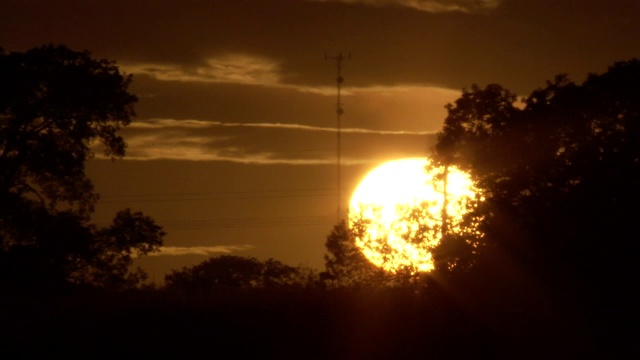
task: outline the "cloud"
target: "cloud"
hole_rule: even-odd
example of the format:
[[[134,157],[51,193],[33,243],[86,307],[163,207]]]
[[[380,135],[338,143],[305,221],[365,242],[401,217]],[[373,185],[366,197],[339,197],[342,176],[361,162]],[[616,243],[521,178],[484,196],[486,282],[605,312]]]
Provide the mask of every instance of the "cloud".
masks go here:
[[[289,129],[305,131],[337,132],[337,128],[333,127],[322,127],[299,124],[277,123],[228,123],[212,121],[190,120],[160,119],[151,119],[149,120],[135,122],[128,126],[131,128],[151,129],[182,128],[200,128],[227,127],[269,128]],[[340,132],[347,133],[374,134],[393,135],[423,135],[434,134],[434,131],[409,131],[381,130],[357,128],[342,128]]]
[[[261,146],[247,145],[252,141],[245,136],[234,134],[223,136],[217,136],[210,133],[204,133],[201,128],[194,131],[179,132],[174,120],[169,120],[170,127],[165,128],[161,122],[154,127],[141,125],[142,132],[128,132],[125,136],[128,147],[125,159],[141,161],[156,160],[214,161],[230,162],[243,164],[264,165],[284,164],[291,165],[321,165],[330,164],[334,160],[329,156],[323,157],[289,158],[283,157],[282,150],[270,149],[268,144]],[[188,124],[186,130],[194,130]],[[211,125],[208,129],[215,130]]]
[[[140,75],[146,75],[158,80],[165,81],[220,83],[228,83],[258,85],[275,85],[280,83],[279,64],[272,60],[259,56],[243,54],[225,54],[223,55],[209,58],[199,65],[185,65],[150,63],[124,63],[120,66],[127,72]]]
[[[277,62],[263,57],[244,55],[224,55],[220,57],[207,58],[201,65],[194,66],[190,64],[168,64],[145,62],[125,62],[120,66],[124,72],[140,76],[146,76],[152,79],[163,82],[201,83],[208,84],[229,84],[246,85],[295,90],[302,93],[329,96],[335,96],[335,86],[314,86],[291,84],[282,81],[284,71]],[[343,95],[347,96],[353,93],[352,88],[343,88]]]
[[[277,62],[264,57],[245,55],[225,55],[206,59],[203,65],[195,66],[187,63],[182,64],[141,63],[129,62],[121,65],[124,72],[133,74],[137,76],[145,76],[161,82],[197,83],[206,84],[229,84],[259,86],[275,89],[292,90],[302,93],[332,97],[336,95],[336,86],[294,84],[282,81],[286,74]],[[378,85],[362,86],[342,86],[341,93],[345,97],[380,93],[389,94],[404,94],[408,92],[427,91],[432,93],[453,90],[448,88],[416,84],[396,85],[383,86]],[[156,95],[144,95],[151,98]]]
[[[397,6],[406,7],[422,11],[434,13],[456,12],[469,13],[487,11],[495,8],[499,6],[502,0],[310,0],[321,2],[339,2],[363,4],[373,6]]]
[[[227,149],[203,151],[203,148],[175,147],[148,147],[141,151],[137,151],[130,155],[127,155],[126,159],[139,161],[160,160],[204,161],[213,161],[228,162],[249,165],[304,165],[308,166],[319,165],[330,165],[335,163],[335,155],[327,156],[323,158],[288,158],[278,157],[278,154],[267,152],[255,153],[243,152],[242,149],[235,149],[231,148]],[[355,165],[372,163],[376,161],[370,159],[359,159],[343,157],[342,165]]]
[[[174,160],[223,162],[252,165],[322,166],[336,164],[336,125],[333,107],[335,99],[299,94],[292,97],[295,103],[310,102],[314,108],[288,112],[291,108],[285,92],[281,98],[262,100],[263,92],[252,93],[257,87],[245,86],[228,90],[246,98],[231,104],[225,97],[218,99],[217,92],[201,96],[212,85],[206,84],[202,92],[186,93],[179,87],[152,99],[145,99],[146,104],[151,101],[159,105],[171,103],[191,110],[186,112],[145,114],[149,117],[136,120],[121,132],[128,145],[125,160]],[[445,112],[443,105],[459,95],[458,91],[435,86],[419,85],[399,85],[353,87],[350,94],[345,96],[344,101],[347,113],[342,122],[342,165],[367,164],[394,156],[419,156],[428,152]],[[215,109],[222,106],[231,106],[245,111],[242,115],[227,119]],[[205,99],[201,109],[198,104],[187,102],[192,98]],[[218,105],[210,106],[213,98]],[[252,121],[244,119],[259,119],[264,121]],[[175,100],[176,93],[182,96]]]
[[[135,121],[120,132],[128,145],[125,160],[165,160],[210,161],[252,165],[322,166],[336,163],[336,125],[334,105],[335,99],[286,91],[275,98],[263,93],[270,89],[262,87],[222,85],[224,89],[217,89],[219,85],[206,84],[197,92],[189,92],[181,87],[187,84],[174,82],[168,85],[180,84],[180,87],[171,87],[154,98],[144,100],[146,106],[171,104],[189,111],[170,113],[157,111]],[[423,85],[378,86],[353,87],[343,101],[347,112],[341,125],[342,143],[342,164],[347,165],[367,164],[394,156],[422,156],[428,151],[445,115],[444,104],[459,96],[459,91],[440,87]],[[239,116],[227,117],[217,110],[222,107],[231,107],[242,112]],[[236,95],[236,100],[225,98],[224,88]],[[291,109],[301,103],[310,103],[310,108]],[[151,92],[153,83],[158,87],[163,84],[155,81],[145,85]],[[203,103],[190,102],[193,98]]]
[[[132,123],[127,127],[132,128],[141,128],[145,129],[166,128],[206,128],[211,126],[211,122],[198,120],[191,120],[187,119],[183,120],[169,119],[151,119],[149,120],[142,120],[136,121]]]
[[[152,160],[219,161],[243,164],[262,165],[330,165],[336,162],[335,144],[337,128],[297,124],[275,123],[228,123],[197,120],[151,119],[132,123],[122,133],[128,145],[126,159],[139,161]],[[354,128],[342,128],[343,150],[342,164],[347,165],[369,164],[386,152],[405,148],[424,149],[428,138],[434,136],[434,132],[422,131],[401,131]]]
[[[162,246],[158,252],[150,253],[147,256],[172,256],[195,255],[200,255],[207,256],[215,254],[228,254],[234,252],[249,250],[254,247],[251,245],[220,245],[218,246],[204,246],[182,247]]]
[[[195,161],[214,161],[229,162],[248,165],[326,165],[334,163],[336,161],[330,158],[320,159],[296,159],[276,158],[274,153],[243,153],[236,151],[238,155],[228,154],[230,150],[214,151],[202,151],[198,149],[183,147],[185,148],[173,148],[169,149],[165,148],[147,148],[146,151],[139,151],[133,154],[127,156],[127,160],[136,160],[140,161],[155,160],[172,160]],[[371,161],[345,160],[344,165],[367,163]]]

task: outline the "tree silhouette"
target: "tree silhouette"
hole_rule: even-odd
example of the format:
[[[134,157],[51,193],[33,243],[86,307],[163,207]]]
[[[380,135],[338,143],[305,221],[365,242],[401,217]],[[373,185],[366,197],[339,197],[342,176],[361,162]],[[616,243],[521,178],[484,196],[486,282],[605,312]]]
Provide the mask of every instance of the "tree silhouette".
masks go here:
[[[409,269],[402,268],[393,273],[389,273],[378,267],[368,260],[356,243],[356,239],[365,239],[366,228],[370,222],[365,219],[356,219],[348,226],[344,220],[334,227],[331,233],[327,238],[325,245],[327,252],[325,256],[325,271],[320,274],[321,278],[331,287],[351,287],[349,288],[386,286],[405,282],[404,278],[413,274]],[[376,243],[378,252],[386,254],[391,252],[385,239]]]
[[[93,59],[89,52],[75,52],[64,46],[47,45],[26,51],[6,53],[0,49],[0,128],[0,278],[4,284],[34,285],[55,287],[68,282],[86,282],[101,286],[131,283],[136,276],[125,279],[132,252],[139,256],[158,249],[164,234],[148,217],[126,210],[118,214],[113,225],[106,229],[98,229],[89,222],[98,196],[85,172],[85,161],[93,157],[94,142],[100,144],[105,155],[114,158],[124,156],[126,144],[117,132],[120,128],[129,124],[134,113],[133,105],[138,99],[127,91],[132,76],[123,76],[113,61]]]
[[[252,257],[245,257],[229,255],[223,255],[211,258],[191,267],[185,267],[180,270],[174,270],[169,274],[165,276],[166,288],[169,290],[196,291],[240,289],[271,288],[296,287],[306,286],[312,282],[313,273],[302,267],[292,267],[272,258],[262,262]]]
[[[249,288],[257,286],[261,279],[262,265],[257,259],[227,255],[212,258],[190,268],[184,268],[180,271],[173,270],[171,274],[167,275],[165,279],[168,288],[199,289],[224,288]]]
[[[637,228],[640,172],[640,60],[615,63],[605,74],[592,74],[579,86],[562,74],[518,103],[515,95],[498,85],[490,85],[483,89],[474,86],[453,104],[447,105],[448,113],[443,129],[439,134],[435,154],[441,162],[456,165],[469,170],[482,188],[486,190],[486,201],[480,205],[475,215],[480,217],[484,241],[500,248],[557,292],[574,294],[576,298],[591,299],[602,298],[638,282],[640,248]]]
[[[317,281],[317,272],[304,266],[293,267],[274,259],[268,259],[261,264],[263,264],[261,285],[266,288],[299,287],[313,286]]]
[[[104,287],[115,288],[130,288],[147,279],[147,274],[139,268],[133,272],[129,271],[135,257],[140,257],[155,251],[162,245],[164,233],[161,228],[149,217],[140,212],[133,212],[129,209],[118,211],[111,225],[93,232],[93,238],[89,252],[91,256],[82,263],[75,272],[71,273],[71,279],[77,283],[99,284]]]

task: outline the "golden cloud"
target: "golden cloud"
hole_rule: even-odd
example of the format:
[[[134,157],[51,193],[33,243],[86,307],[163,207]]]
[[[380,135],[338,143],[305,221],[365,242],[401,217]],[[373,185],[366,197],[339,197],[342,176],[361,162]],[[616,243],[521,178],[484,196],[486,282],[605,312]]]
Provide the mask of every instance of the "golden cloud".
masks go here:
[[[225,54],[221,56],[208,58],[199,66],[192,66],[169,64],[143,63],[124,63],[120,66],[127,72],[140,75],[146,75],[161,81],[203,82],[216,83],[228,83],[258,85],[277,85],[280,81],[280,68],[277,62],[263,57],[241,54]]]
[[[217,246],[204,246],[182,247],[162,246],[158,252],[150,253],[147,255],[152,256],[173,256],[198,255],[209,256],[213,254],[226,254],[234,252],[249,250],[254,247],[251,245],[219,245]]]

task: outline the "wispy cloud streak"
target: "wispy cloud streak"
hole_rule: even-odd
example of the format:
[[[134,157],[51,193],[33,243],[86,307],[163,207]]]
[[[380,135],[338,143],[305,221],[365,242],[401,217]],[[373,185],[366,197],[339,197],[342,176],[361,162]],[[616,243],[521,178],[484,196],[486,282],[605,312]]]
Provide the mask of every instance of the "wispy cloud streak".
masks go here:
[[[247,154],[236,156],[227,156],[214,152],[209,152],[189,151],[189,148],[184,151],[139,151],[132,155],[127,155],[126,159],[139,161],[158,160],[208,161],[214,161],[227,162],[248,165],[305,165],[309,166],[320,165],[331,165],[335,163],[335,158],[331,157],[314,159],[315,158],[298,159],[280,158],[272,157],[272,154],[267,153],[259,154]],[[375,159],[357,159],[344,157],[342,160],[342,165],[356,165],[376,163]]]
[[[152,129],[175,128],[196,128],[219,127],[241,127],[264,128],[273,128],[297,130],[310,131],[333,132],[337,132],[338,128],[328,127],[322,127],[299,124],[277,123],[228,123],[213,121],[189,120],[161,119],[149,119],[151,120],[139,121],[131,124],[129,128]],[[359,134],[401,135],[428,135],[436,133],[431,131],[408,131],[380,130],[357,128],[342,128],[340,132]]]
[[[278,63],[262,58],[252,58],[247,56],[239,59],[237,63],[233,62],[233,57],[226,57],[222,59],[212,58],[204,60],[201,66],[190,66],[182,64],[145,63],[123,62],[120,67],[128,73],[145,76],[163,82],[201,83],[220,84],[231,84],[255,86],[282,89],[288,89],[304,93],[326,96],[334,96],[335,88],[331,86],[310,86],[282,83],[283,71]],[[351,88],[347,87],[343,89],[343,94],[347,96],[353,93]]]
[[[205,246],[183,247],[179,247],[165,246],[161,247],[159,252],[150,253],[149,256],[173,256],[198,255],[209,256],[215,254],[227,254],[236,252],[249,250],[254,247],[251,245],[221,245],[217,246]]]
[[[280,81],[280,71],[279,64],[272,60],[262,57],[240,54],[227,54],[217,57],[208,58],[198,66],[189,66],[174,64],[146,63],[123,63],[122,67],[128,72],[141,75],[146,75],[162,81],[200,82],[217,83],[230,83],[254,85],[277,85]]]
[[[337,128],[298,124],[278,123],[232,123],[198,120],[150,119],[135,122],[123,130],[122,134],[128,144],[125,160],[145,161],[152,160],[211,161],[253,165],[323,166],[335,164],[335,138],[331,135],[336,132]],[[354,165],[369,164],[383,157],[412,148],[423,148],[435,133],[427,131],[410,131],[380,130],[357,128],[343,128],[342,133],[348,136],[349,141],[343,148],[342,165]],[[96,145],[94,153],[101,154],[100,145]]]
[[[411,8],[416,10],[434,13],[459,12],[466,13],[480,12],[490,10],[499,6],[502,0],[312,0],[310,1],[328,2],[358,3],[373,6],[398,6]]]

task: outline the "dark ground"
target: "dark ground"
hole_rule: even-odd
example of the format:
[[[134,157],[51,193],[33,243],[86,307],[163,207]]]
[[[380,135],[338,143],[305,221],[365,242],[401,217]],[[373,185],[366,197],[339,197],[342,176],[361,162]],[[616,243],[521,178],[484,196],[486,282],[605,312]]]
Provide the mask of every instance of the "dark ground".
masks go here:
[[[52,296],[1,296],[0,359],[64,358],[111,359],[176,358],[186,359],[200,357],[229,358],[256,357],[307,359],[311,358],[364,359],[464,358],[477,357],[519,359],[528,358],[630,358],[638,349],[633,340],[629,342],[620,334],[632,336],[636,330],[616,328],[623,325],[616,321],[595,323],[580,309],[555,309],[542,303],[500,308],[486,303],[470,307],[452,297],[423,291],[418,293],[404,289],[362,290],[283,289],[271,290],[262,289],[171,294],[158,290],[138,291],[127,293],[86,292]]]

